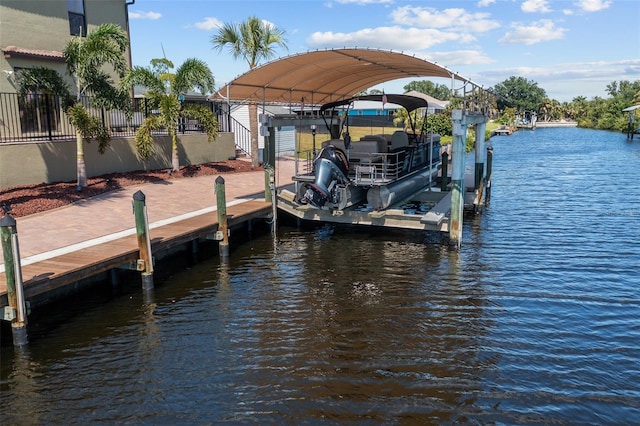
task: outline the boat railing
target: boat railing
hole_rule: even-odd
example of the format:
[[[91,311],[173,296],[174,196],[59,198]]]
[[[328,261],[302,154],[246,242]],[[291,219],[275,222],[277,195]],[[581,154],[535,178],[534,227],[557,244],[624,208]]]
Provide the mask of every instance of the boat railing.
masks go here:
[[[356,185],[363,186],[370,186],[383,185],[399,178],[405,169],[405,165],[406,151],[389,153],[371,153],[354,158],[350,158],[349,165],[350,163],[349,172]]]

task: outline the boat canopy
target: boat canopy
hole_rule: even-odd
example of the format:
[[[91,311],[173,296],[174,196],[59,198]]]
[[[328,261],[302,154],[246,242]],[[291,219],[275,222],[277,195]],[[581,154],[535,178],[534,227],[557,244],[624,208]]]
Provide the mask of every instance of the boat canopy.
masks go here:
[[[472,84],[476,87],[481,87],[442,66],[417,57],[397,52],[373,49],[347,48],[341,49],[320,50],[288,56],[257,67],[239,76],[216,92],[211,98],[239,101],[256,102],[279,102],[291,104],[297,103],[319,105],[351,97],[373,86],[392,80],[404,78],[435,77],[446,78]]]
[[[423,98],[409,95],[395,94],[376,94],[372,95],[368,95],[356,96],[338,101],[328,103],[321,106],[320,111],[324,111],[338,107],[348,105],[355,101],[369,101],[384,102],[401,106],[410,112],[419,108],[426,108],[429,106],[427,100]]]

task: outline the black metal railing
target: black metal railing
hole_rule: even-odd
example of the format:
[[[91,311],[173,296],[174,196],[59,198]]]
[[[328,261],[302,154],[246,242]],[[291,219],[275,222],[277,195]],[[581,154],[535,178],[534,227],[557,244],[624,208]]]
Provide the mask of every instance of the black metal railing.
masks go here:
[[[45,94],[32,94],[22,97],[15,93],[0,93],[0,143],[17,142],[67,140],[75,137],[75,130],[69,121],[60,98],[56,96]],[[146,117],[157,112],[151,109],[144,98],[133,98],[133,114],[129,119],[123,111],[92,108],[89,97],[85,97],[80,100],[91,115],[100,119],[104,126],[110,130],[112,136],[133,136]],[[202,102],[216,114],[222,131],[231,131],[235,128],[240,132],[242,126],[229,117],[223,108],[216,108],[212,102]],[[176,124],[179,133],[198,133],[204,131],[203,126],[195,120],[182,120]],[[165,128],[153,132],[158,135],[168,134]],[[244,150],[244,146],[240,144],[240,148]]]
[[[236,148],[246,155],[250,155],[251,151],[251,134],[249,129],[230,115],[228,115],[226,121],[229,127],[225,131],[229,132],[234,133],[235,141]]]

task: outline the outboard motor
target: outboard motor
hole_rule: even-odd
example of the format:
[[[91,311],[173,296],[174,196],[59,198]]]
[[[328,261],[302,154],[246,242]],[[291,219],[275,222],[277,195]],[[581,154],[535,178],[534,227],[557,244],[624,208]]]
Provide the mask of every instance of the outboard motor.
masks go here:
[[[315,178],[314,183],[303,186],[299,200],[300,204],[310,204],[318,208],[323,208],[328,201],[333,204],[339,204],[339,197],[336,185],[348,183],[348,161],[344,152],[333,145],[328,145],[320,150],[315,159],[313,164],[315,172]]]

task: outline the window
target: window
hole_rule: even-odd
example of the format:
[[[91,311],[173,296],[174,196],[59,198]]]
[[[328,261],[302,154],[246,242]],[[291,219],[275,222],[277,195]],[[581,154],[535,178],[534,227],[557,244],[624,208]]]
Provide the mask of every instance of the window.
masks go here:
[[[87,28],[85,16],[84,5],[84,0],[67,0],[70,31],[70,35],[79,35],[85,38],[87,33]]]

